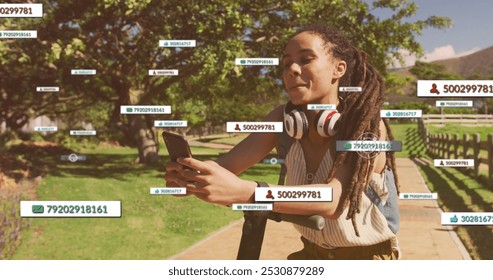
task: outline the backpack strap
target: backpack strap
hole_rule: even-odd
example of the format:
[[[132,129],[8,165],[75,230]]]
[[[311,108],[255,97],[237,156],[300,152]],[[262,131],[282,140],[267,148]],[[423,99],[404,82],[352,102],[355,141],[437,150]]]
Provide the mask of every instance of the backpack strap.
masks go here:
[[[382,214],[386,217],[389,227],[394,234],[399,230],[400,224],[400,219],[398,205],[398,197],[397,190],[394,179],[394,175],[393,171],[389,168],[385,166],[385,183],[389,193],[389,197],[384,205],[378,196],[370,186],[367,192],[367,196],[373,204],[375,204]]]

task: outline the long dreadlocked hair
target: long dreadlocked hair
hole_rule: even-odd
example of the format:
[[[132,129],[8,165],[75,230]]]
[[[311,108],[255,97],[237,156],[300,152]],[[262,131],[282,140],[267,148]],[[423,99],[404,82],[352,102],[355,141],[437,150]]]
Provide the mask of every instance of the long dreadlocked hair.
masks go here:
[[[347,65],[346,73],[339,81],[339,87],[361,87],[363,92],[350,94],[345,97],[346,107],[339,120],[339,131],[337,135],[338,140],[356,140],[365,133],[372,133],[380,138],[380,110],[383,105],[385,90],[383,79],[372,65],[367,63],[367,54],[358,50],[350,44],[347,38],[336,29],[330,26],[320,24],[316,24],[307,27],[297,33],[309,32],[318,36],[324,40],[327,51],[335,58],[345,61]],[[352,178],[349,183],[344,185],[339,206],[344,207],[349,204],[348,213],[345,219],[351,219],[356,235],[360,236],[355,217],[360,211],[362,193],[367,190],[368,185],[374,165],[375,157],[369,157],[361,156],[357,153],[343,151],[336,153],[334,164],[328,175],[328,182],[333,177],[337,169],[343,164],[351,169]],[[399,194],[399,188],[394,153],[387,152],[386,163],[394,172],[395,183]],[[389,139],[394,140],[387,120],[383,119]]]

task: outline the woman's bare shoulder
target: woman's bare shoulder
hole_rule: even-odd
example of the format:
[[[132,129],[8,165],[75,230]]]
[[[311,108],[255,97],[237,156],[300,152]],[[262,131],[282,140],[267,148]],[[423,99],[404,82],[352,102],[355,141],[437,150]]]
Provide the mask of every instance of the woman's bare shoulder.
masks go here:
[[[284,115],[283,117],[284,105],[280,105],[275,108],[267,115],[264,117],[263,121],[283,121]]]

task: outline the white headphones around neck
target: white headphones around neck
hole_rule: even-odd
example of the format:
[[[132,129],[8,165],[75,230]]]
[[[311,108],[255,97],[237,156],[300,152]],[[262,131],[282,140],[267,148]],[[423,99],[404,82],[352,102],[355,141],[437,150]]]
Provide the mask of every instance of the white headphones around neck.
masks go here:
[[[296,139],[301,139],[305,135],[307,135],[309,127],[308,121],[306,116],[302,109],[304,105],[294,105],[289,101],[284,108],[284,123],[287,134]],[[319,135],[323,137],[330,137],[336,135],[339,129],[340,124],[339,120],[346,107],[345,100],[339,97],[341,107],[341,114],[337,109],[331,110],[323,110],[318,113],[315,120],[314,127]]]

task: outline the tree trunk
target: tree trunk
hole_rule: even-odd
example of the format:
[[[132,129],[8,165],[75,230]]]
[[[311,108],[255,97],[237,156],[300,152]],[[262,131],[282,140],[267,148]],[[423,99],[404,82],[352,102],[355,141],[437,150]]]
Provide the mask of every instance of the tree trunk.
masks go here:
[[[112,115],[112,122],[114,123],[123,130],[127,140],[137,146],[138,150],[138,158],[137,163],[145,164],[149,164],[157,162],[159,158],[158,157],[159,147],[152,129],[152,122],[146,122],[145,119],[148,115],[129,114],[127,116],[128,126],[121,124],[121,115],[119,110],[121,105],[130,105],[136,103],[132,101],[130,89],[130,82],[121,80],[117,77],[114,77],[113,86],[118,94],[119,97]]]
[[[138,149],[139,158],[138,159],[138,163],[148,164],[157,162],[159,160],[158,153],[158,145],[154,134],[147,124],[144,120],[144,116],[138,115],[129,115],[128,118],[129,119],[130,131],[129,131]]]

